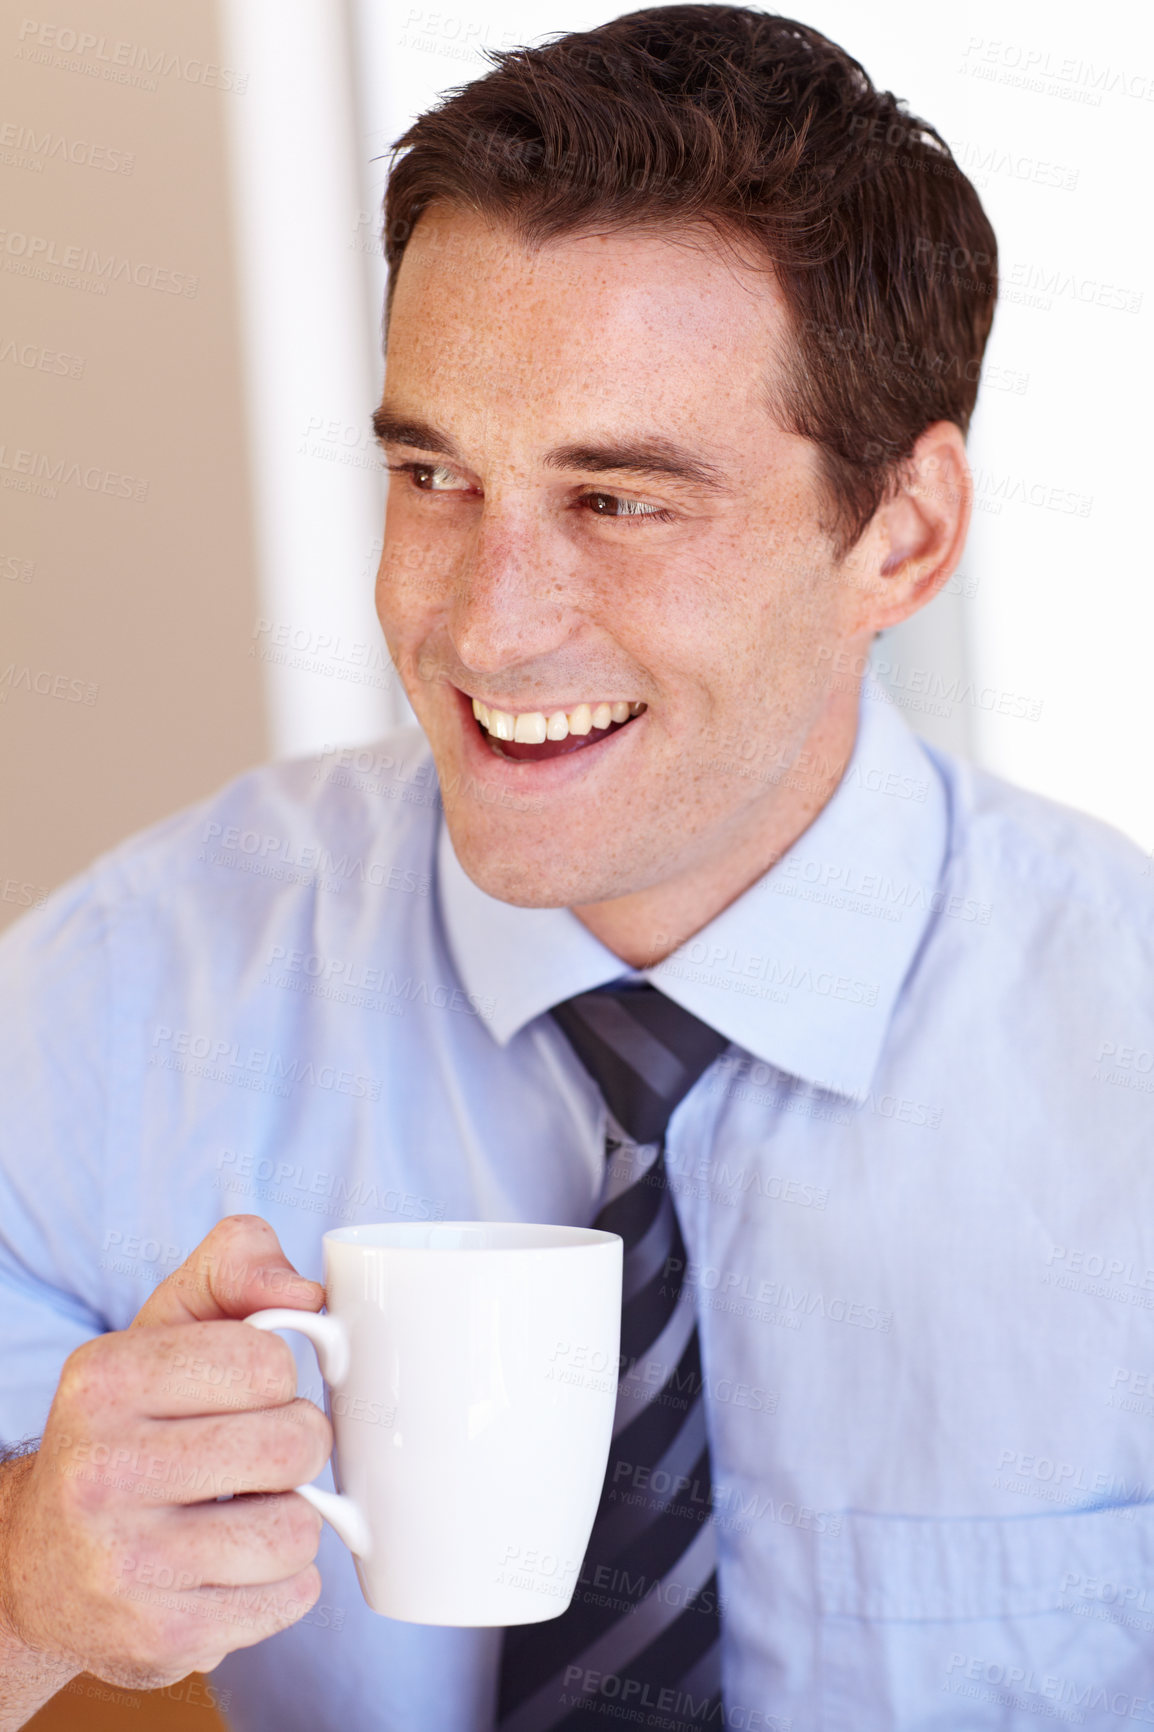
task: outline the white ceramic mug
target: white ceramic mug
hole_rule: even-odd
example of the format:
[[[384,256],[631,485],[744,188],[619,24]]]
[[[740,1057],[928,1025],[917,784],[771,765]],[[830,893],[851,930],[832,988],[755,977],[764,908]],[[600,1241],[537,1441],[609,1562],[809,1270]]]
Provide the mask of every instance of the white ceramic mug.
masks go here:
[[[395,1619],[441,1625],[486,1626],[537,1622],[560,1615],[569,1604],[597,1509],[609,1452],[616,1399],[621,1310],[622,1240],[612,1233],[563,1226],[468,1222],[383,1224],[336,1229],[323,1235],[326,1313],[270,1308],[246,1319],[258,1329],[296,1329],[314,1343],[335,1438],[336,1495],[308,1485],[296,1489],[318,1509],[353,1553],[362,1590],[371,1609]]]

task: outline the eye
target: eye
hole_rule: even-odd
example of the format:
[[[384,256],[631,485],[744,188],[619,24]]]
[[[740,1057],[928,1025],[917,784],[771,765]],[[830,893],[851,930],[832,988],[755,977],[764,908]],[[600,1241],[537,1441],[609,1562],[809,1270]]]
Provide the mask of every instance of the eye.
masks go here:
[[[578,502],[596,515],[611,518],[627,518],[649,522],[665,522],[673,519],[674,512],[632,498],[597,492],[583,495]]]
[[[445,466],[411,461],[395,464],[384,464],[389,473],[408,474],[415,489],[426,492],[444,492],[468,490],[462,487],[459,477]]]

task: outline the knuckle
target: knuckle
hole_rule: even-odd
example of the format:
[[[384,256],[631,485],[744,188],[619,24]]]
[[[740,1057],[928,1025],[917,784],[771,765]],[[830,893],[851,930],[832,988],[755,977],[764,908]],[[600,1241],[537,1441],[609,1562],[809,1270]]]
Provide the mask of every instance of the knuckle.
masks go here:
[[[310,1504],[292,1491],[260,1494],[253,1499],[254,1519],[251,1529],[245,1530],[244,1541],[259,1549],[261,1555],[268,1558],[270,1573],[278,1580],[302,1568],[312,1560],[318,1548],[323,1521]]]
[[[84,1343],[70,1354],[63,1367],[58,1386],[58,1398],[67,1405],[83,1408],[101,1404],[107,1398],[109,1382],[110,1337],[104,1336]]]
[[[243,1395],[248,1405],[278,1405],[290,1400],[295,1393],[297,1377],[295,1360],[288,1345],[277,1336],[251,1328],[241,1322],[228,1322],[213,1325],[221,1343],[218,1359],[222,1362],[224,1380],[238,1396]]]
[[[323,1415],[318,1415],[320,1424],[306,1410],[313,1404],[298,1399],[277,1412],[275,1427],[280,1468],[296,1481],[311,1478],[320,1471],[331,1452],[330,1432]]]
[[[289,1345],[276,1335],[246,1328],[245,1333],[255,1339],[255,1346],[249,1346],[254,1380],[263,1387],[270,1399],[285,1401],[295,1395],[297,1384],[296,1363]]]
[[[202,1249],[210,1246],[214,1249],[234,1248],[241,1245],[246,1245],[255,1238],[268,1238],[273,1236],[272,1230],[267,1221],[255,1214],[239,1213],[223,1217],[210,1231],[202,1242]]]
[[[324,1521],[317,1510],[303,1498],[295,1494],[289,1494],[286,1516],[287,1537],[292,1551],[306,1562],[311,1562],[318,1548]]]
[[[299,1476],[291,1438],[287,1434],[287,1428],[271,1415],[266,1421],[250,1430],[238,1442],[237,1465],[234,1490],[250,1494],[279,1493],[290,1488]]]
[[[240,1285],[246,1280],[255,1262],[262,1260],[278,1243],[274,1230],[266,1220],[254,1214],[240,1214],[224,1217],[205,1239],[200,1249],[205,1261],[219,1259],[218,1269],[229,1284]]]
[[[160,1347],[157,1377],[172,1379],[188,1395],[194,1395],[211,1405],[244,1408],[285,1401],[295,1392],[296,1369],[291,1352],[284,1342],[232,1320],[190,1324],[170,1333]]]
[[[331,1454],[333,1447],[333,1434],[331,1424],[323,1412],[313,1403],[301,1398],[292,1404],[298,1411],[302,1458],[311,1465],[309,1470],[310,1476],[320,1471]]]

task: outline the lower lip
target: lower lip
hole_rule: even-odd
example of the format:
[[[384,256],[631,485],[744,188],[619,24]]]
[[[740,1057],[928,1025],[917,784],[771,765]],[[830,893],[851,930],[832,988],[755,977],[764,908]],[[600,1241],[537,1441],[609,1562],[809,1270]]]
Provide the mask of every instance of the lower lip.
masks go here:
[[[620,754],[623,742],[643,724],[649,712],[644,711],[624,726],[617,728],[600,740],[576,750],[544,760],[516,760],[504,757],[493,750],[473,713],[472,699],[453,687],[466,740],[466,754],[489,779],[495,778],[522,792],[541,792],[570,783],[578,777],[596,772],[616,750]]]

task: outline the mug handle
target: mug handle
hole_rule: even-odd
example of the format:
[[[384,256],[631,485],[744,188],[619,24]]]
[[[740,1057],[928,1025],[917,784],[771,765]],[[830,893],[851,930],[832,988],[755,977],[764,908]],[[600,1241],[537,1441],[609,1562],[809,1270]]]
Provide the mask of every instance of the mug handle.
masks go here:
[[[314,1346],[323,1378],[333,1390],[339,1388],[347,1376],[349,1368],[349,1343],[344,1325],[335,1316],[285,1308],[269,1308],[253,1314],[243,1321],[260,1330],[292,1329],[304,1335]],[[370,1557],[371,1545],[368,1523],[360,1507],[347,1494],[323,1491],[309,1483],[294,1488],[329,1523],[350,1552],[362,1559]]]

